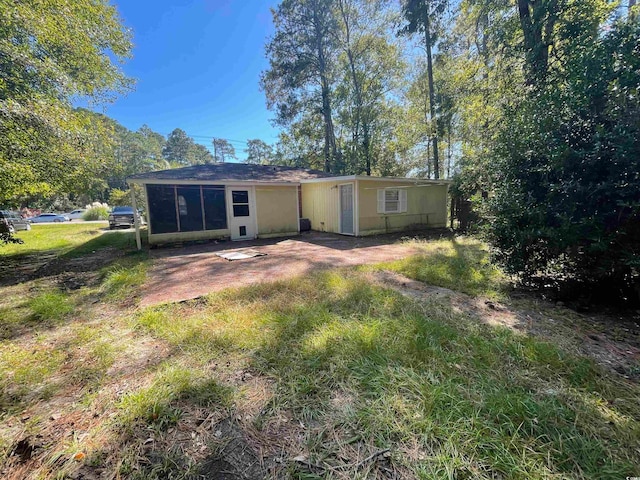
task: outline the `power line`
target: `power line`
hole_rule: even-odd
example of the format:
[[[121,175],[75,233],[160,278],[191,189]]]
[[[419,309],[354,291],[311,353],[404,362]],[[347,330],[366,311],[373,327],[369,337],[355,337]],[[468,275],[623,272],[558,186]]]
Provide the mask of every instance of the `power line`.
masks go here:
[[[189,135],[193,138],[204,138],[213,140],[213,138],[225,140],[231,143],[240,143],[247,144],[248,142],[246,141],[230,139],[222,137],[211,136],[199,135]]]
[[[248,145],[248,142],[246,141],[231,139],[220,137],[204,135],[187,135],[193,139],[204,139],[213,141],[214,138],[227,141],[227,142],[231,143],[235,143],[239,144]]]

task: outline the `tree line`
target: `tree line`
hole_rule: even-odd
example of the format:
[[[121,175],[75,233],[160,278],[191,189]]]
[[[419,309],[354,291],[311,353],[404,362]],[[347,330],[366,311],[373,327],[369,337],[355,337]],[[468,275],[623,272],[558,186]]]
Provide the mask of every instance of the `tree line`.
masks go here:
[[[336,173],[420,176],[430,178],[454,178],[454,194],[473,201],[480,217],[479,229],[492,243],[496,257],[523,281],[557,285],[571,281],[578,291],[600,290],[613,298],[640,299],[640,22],[635,0],[624,4],[605,0],[419,0],[282,0],[273,10],[275,32],[265,45],[269,64],[260,81],[281,133],[275,150],[285,164],[319,168]]]

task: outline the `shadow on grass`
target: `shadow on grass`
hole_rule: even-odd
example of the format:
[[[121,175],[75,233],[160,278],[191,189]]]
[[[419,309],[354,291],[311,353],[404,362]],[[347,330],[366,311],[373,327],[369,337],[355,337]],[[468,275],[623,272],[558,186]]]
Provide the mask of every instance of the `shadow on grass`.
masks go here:
[[[26,291],[18,286],[0,303],[0,340],[10,340],[23,335],[37,333],[61,327],[67,324],[91,318],[90,312],[95,304],[101,301],[113,305],[118,308],[133,306],[137,300],[138,288],[145,282],[148,263],[148,256],[146,251],[139,252],[135,250],[111,255],[99,256],[100,261],[96,261],[96,256],[76,257],[87,261],[76,268],[71,268],[69,264],[61,265],[59,269],[52,267],[48,273],[33,279],[45,281],[33,285]]]
[[[351,425],[352,430],[372,440],[378,448],[394,448],[407,439],[418,438],[430,460],[413,465],[414,470],[437,476],[454,471],[456,476],[477,473],[480,469],[488,476],[538,477],[548,473],[592,477],[606,472],[611,477],[629,476],[640,459],[629,447],[628,441],[639,447],[640,413],[634,401],[639,389],[612,382],[591,361],[566,354],[553,345],[501,329],[471,325],[442,303],[413,304],[392,291],[366,285],[357,277],[340,279],[327,275],[314,280],[325,300],[311,298],[307,306],[293,312],[283,309],[269,325],[271,334],[255,355],[255,366],[279,379],[281,407],[291,408],[304,424],[325,420]],[[357,399],[343,418],[336,418],[330,402],[337,388]],[[329,453],[320,442],[312,455],[319,459]]]
[[[234,355],[248,355],[253,370],[276,381],[274,397],[252,425],[268,425],[288,411],[295,424],[307,425],[294,449],[302,449],[311,457],[327,463],[345,461],[337,447],[357,433],[361,446],[369,451],[388,447],[397,452],[397,464],[427,478],[454,476],[542,478],[549,475],[622,478],[633,475],[639,460],[640,412],[637,405],[638,387],[611,379],[589,360],[567,354],[556,346],[498,328],[473,324],[441,302],[416,303],[391,290],[373,286],[356,273],[333,271],[298,279],[213,294],[197,302],[149,309],[142,314],[140,327],[203,361]],[[410,459],[404,453],[409,449],[419,452]],[[356,467],[346,473],[359,474]]]
[[[127,232],[103,230],[101,234],[71,248],[67,246],[53,249],[46,249],[24,254],[18,253],[0,256],[0,286],[10,286],[23,282],[57,275],[63,272],[92,272],[104,267],[125,254],[137,251],[134,232]],[[146,239],[142,242],[146,244]]]
[[[88,255],[100,250],[107,248],[125,251],[136,251],[137,247],[134,231],[113,231],[108,229],[104,229],[102,234],[90,240],[75,247],[64,254],[63,258],[76,258]],[[147,236],[141,233],[142,246],[146,246],[147,242]]]

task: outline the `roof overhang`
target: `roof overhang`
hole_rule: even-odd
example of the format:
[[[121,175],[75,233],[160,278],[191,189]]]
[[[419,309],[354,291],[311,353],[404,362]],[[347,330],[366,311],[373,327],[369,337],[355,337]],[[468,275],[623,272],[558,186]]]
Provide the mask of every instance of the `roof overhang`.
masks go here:
[[[276,182],[266,181],[236,180],[210,180],[188,179],[165,179],[143,178],[126,179],[127,184],[134,184],[138,185],[153,184],[176,185],[218,185],[241,186],[288,186],[292,187],[300,185],[300,182]]]
[[[452,180],[438,180],[414,178],[392,177],[377,177],[361,175],[351,175],[349,176],[340,176],[301,180],[300,183],[313,183],[332,182],[341,181],[339,182],[358,180],[390,182],[408,183],[426,185],[448,185],[452,183]]]

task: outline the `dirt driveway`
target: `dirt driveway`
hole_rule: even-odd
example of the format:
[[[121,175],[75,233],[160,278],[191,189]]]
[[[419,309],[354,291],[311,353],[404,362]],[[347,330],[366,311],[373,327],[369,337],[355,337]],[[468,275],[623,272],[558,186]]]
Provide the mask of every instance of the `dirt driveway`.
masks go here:
[[[399,241],[402,235],[386,235],[358,238],[327,233],[309,232],[296,237],[249,241],[212,243],[180,247],[166,247],[150,251],[154,262],[143,290],[142,305],[147,305],[191,299],[220,289],[294,277],[316,269],[358,265],[396,260],[418,252],[415,248]],[[242,260],[229,261],[216,255],[219,251],[245,249],[250,248],[266,255]]]

